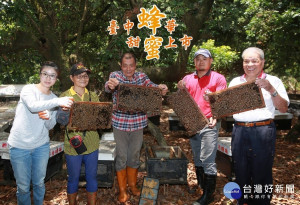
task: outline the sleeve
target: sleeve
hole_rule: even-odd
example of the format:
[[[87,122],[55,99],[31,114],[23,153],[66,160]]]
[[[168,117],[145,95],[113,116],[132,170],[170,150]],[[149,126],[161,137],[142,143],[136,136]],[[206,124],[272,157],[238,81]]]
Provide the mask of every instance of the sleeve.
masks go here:
[[[217,81],[217,84],[216,91],[222,90],[227,88],[227,83],[225,78],[222,74]]]
[[[189,82],[190,78],[190,74],[187,75],[182,78],[183,83],[184,81],[185,86],[190,93],[190,91],[191,83]]]
[[[60,106],[56,114],[56,119],[57,123],[62,124],[60,125],[66,126],[69,122],[70,111],[66,111],[62,110],[62,109]],[[54,118],[55,120],[55,117]]]
[[[235,77],[237,78],[232,79],[230,82],[228,87],[232,87],[239,84],[238,81],[239,77]]]
[[[288,106],[290,102],[289,99],[289,98],[283,83],[282,82],[279,78],[275,77],[274,83],[271,83],[272,85],[276,90],[280,96],[288,102]]]
[[[69,122],[70,111],[69,110],[67,111],[62,110],[62,109],[63,108],[59,107],[56,113],[56,117],[55,118],[57,122],[58,123],[64,126],[66,126]],[[62,97],[67,96],[67,91],[65,92],[64,92],[59,96]]]
[[[143,81],[143,85],[150,87],[158,87],[158,85],[152,82],[147,75],[143,73],[142,75]]]
[[[36,96],[35,92],[34,92],[30,86],[25,86],[22,90],[20,96],[20,98],[25,105],[30,111],[31,112],[37,112],[45,110],[48,110],[57,106],[59,106],[57,97],[50,100],[39,101],[33,96]]]
[[[50,120],[46,120],[45,123],[45,127],[49,130],[51,130],[56,124],[56,117],[57,111],[55,110],[56,111],[51,111],[51,116]]]

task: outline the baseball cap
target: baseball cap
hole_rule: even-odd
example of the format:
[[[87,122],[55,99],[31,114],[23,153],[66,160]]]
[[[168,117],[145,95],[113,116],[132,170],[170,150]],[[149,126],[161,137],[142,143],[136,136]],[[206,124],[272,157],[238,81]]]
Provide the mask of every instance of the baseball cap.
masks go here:
[[[203,56],[212,58],[212,56],[209,50],[201,48],[195,52],[194,57],[195,58],[199,55],[203,55]]]
[[[71,67],[70,74],[71,75],[78,75],[84,72],[87,72],[88,74],[91,73],[91,70],[87,69],[83,64],[75,64]]]

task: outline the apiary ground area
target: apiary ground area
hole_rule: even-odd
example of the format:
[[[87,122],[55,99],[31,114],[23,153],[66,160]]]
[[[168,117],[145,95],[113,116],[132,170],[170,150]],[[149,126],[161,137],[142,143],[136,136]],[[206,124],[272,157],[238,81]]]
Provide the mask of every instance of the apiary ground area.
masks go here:
[[[165,105],[160,118],[160,129],[164,136],[169,146],[179,146],[189,160],[187,174],[188,185],[160,185],[157,203],[159,205],[179,205],[190,204],[201,196],[202,191],[199,189],[193,192],[191,188],[196,186],[196,179],[195,170],[193,164],[192,152],[189,143],[189,137],[185,131],[169,131],[168,113],[173,111]],[[272,200],[272,204],[285,205],[298,204],[300,199],[300,155],[300,144],[287,142],[284,138],[288,131],[278,131],[277,135],[276,150],[276,154],[274,162],[273,171],[274,185],[279,185],[294,184],[295,193],[293,198],[290,196],[286,197],[278,194]],[[65,161],[63,161],[63,166],[62,171],[46,182],[46,192],[44,204],[68,204],[66,191],[67,183],[67,175]],[[224,185],[229,182],[226,176],[218,170],[217,184],[214,202],[210,204],[223,205],[236,204],[236,201],[231,201],[224,196],[223,191]],[[117,199],[118,189],[116,177],[113,188],[99,188],[97,194],[101,205],[109,205],[118,204]],[[0,204],[11,205],[16,204],[16,186],[6,186],[0,185]],[[141,160],[142,164],[138,176],[138,186],[142,187],[143,177],[147,175],[145,165],[145,150],[143,146],[141,153]],[[146,128],[144,131],[144,146],[158,145],[155,139]],[[87,203],[86,193],[85,188],[79,188],[78,200],[78,204],[82,205]],[[131,196],[130,200],[125,204],[138,204],[140,198]],[[220,129],[220,136],[230,136],[231,133]],[[0,106],[6,106],[5,103],[1,103]],[[62,135],[60,140],[63,141]],[[293,119],[294,124],[296,119]]]

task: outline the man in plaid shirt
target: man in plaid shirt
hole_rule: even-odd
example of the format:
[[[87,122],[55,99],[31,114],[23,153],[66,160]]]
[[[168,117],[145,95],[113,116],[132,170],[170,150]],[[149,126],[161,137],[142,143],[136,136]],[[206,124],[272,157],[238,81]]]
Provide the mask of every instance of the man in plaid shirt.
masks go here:
[[[116,143],[116,150],[117,154],[116,163],[116,168],[119,187],[119,193],[118,200],[121,202],[125,202],[130,198],[126,191],[127,181],[132,194],[138,196],[140,195],[140,190],[136,186],[138,170],[140,163],[140,151],[143,140],[143,128],[147,126],[147,117],[145,113],[141,112],[125,112],[116,109],[116,100],[117,92],[116,88],[120,83],[127,84],[140,85],[152,87],[158,87],[162,90],[162,94],[165,95],[168,90],[167,86],[163,84],[156,85],[149,79],[147,75],[141,72],[136,72],[136,58],[134,54],[129,52],[123,54],[121,58],[121,70],[110,73],[109,79],[105,84],[105,92],[112,93],[114,109],[112,116],[112,123],[114,136]]]

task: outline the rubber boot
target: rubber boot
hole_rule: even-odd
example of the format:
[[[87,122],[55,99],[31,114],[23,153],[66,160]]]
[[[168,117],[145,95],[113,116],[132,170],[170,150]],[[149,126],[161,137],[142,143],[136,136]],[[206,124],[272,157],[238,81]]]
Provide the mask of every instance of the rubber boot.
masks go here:
[[[197,179],[198,185],[202,190],[204,187],[204,168],[200,166],[195,166]]]
[[[203,195],[197,201],[192,204],[195,205],[207,205],[212,202],[213,202],[214,198],[214,194],[216,186],[216,175],[210,175],[204,174],[204,184]]]
[[[126,169],[122,169],[124,170],[117,171],[117,176],[119,187],[119,193],[118,200],[122,203],[126,202],[129,198],[129,194],[128,196],[126,189],[127,189],[127,176]]]
[[[140,196],[141,192],[140,191],[136,186],[137,180],[138,169],[136,168],[127,167],[127,173],[128,181],[128,185],[132,194],[136,196]]]
[[[97,201],[97,192],[87,192],[87,205],[96,205]]]
[[[67,194],[68,202],[69,200],[69,205],[77,205],[77,198],[76,200],[77,196],[77,192],[72,194]]]

